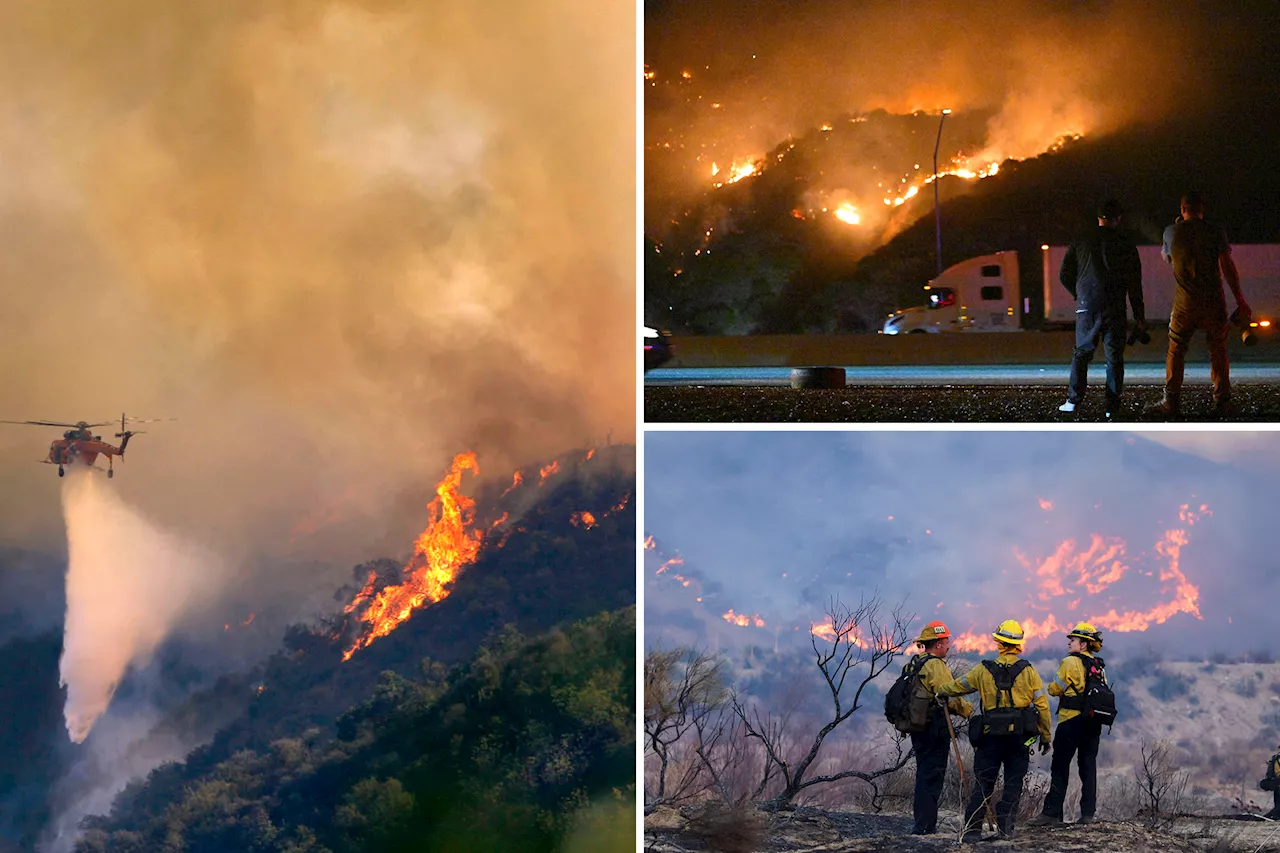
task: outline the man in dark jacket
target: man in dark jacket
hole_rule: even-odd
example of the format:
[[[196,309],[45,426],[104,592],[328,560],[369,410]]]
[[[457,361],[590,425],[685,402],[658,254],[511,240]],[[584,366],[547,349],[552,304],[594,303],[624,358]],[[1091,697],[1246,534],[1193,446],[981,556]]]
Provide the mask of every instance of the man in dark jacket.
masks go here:
[[[1148,413],[1163,417],[1174,417],[1180,414],[1180,398],[1187,348],[1194,333],[1202,327],[1206,333],[1209,352],[1214,416],[1231,415],[1229,368],[1227,348],[1228,318],[1222,284],[1224,279],[1231,289],[1240,315],[1247,321],[1251,315],[1251,310],[1241,291],[1238,274],[1224,229],[1204,220],[1204,201],[1198,193],[1190,192],[1181,200],[1181,217],[1167,234],[1168,259],[1173,266],[1176,284],[1170,321],[1164,397],[1160,402],[1148,408]]]
[[[1124,374],[1124,353],[1126,330],[1126,296],[1131,304],[1138,331],[1145,330],[1145,316],[1142,290],[1141,263],[1136,247],[1119,228],[1122,210],[1118,200],[1108,199],[1098,209],[1098,228],[1071,245],[1066,252],[1060,271],[1060,281],[1076,301],[1076,339],[1069,379],[1068,399],[1058,410],[1068,413],[1074,412],[1083,399],[1086,390],[1088,366],[1101,338],[1107,363],[1106,398],[1106,416],[1110,418],[1119,414]]]

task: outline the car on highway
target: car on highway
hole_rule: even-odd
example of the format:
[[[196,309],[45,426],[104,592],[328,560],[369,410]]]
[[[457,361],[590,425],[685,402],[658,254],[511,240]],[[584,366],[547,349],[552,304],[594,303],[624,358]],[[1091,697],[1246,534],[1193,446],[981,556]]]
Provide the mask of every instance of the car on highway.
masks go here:
[[[651,327],[645,326],[642,333],[642,344],[644,360],[644,368],[646,372],[667,362],[673,357],[674,352],[669,333]]]

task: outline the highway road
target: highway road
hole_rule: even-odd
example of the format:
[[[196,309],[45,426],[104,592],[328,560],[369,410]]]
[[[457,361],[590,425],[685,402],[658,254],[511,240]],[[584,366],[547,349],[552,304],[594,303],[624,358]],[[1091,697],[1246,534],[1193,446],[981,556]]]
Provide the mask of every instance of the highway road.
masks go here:
[[[1056,385],[1065,389],[1069,364],[1064,363],[1014,365],[927,365],[845,366],[847,384],[859,386],[996,386],[1003,385],[1036,386]],[[649,371],[644,378],[645,386],[680,386],[693,387],[732,386],[789,386],[791,369],[787,367],[747,367],[701,368],[659,368]],[[1231,364],[1231,377],[1234,384],[1263,385],[1280,384],[1280,364]],[[1159,363],[1131,363],[1126,366],[1126,386],[1163,386],[1165,365]],[[1204,362],[1187,364],[1185,381],[1189,386],[1209,385],[1209,366]],[[1105,381],[1105,363],[1099,358],[1090,369],[1090,386],[1102,387]]]

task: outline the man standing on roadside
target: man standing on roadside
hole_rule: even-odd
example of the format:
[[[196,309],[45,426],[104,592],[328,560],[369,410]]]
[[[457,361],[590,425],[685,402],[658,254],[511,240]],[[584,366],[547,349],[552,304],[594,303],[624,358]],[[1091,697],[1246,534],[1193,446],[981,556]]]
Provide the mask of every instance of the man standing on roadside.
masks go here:
[[[1098,208],[1098,227],[1071,245],[1065,254],[1060,271],[1059,280],[1076,301],[1076,338],[1069,378],[1068,399],[1058,409],[1066,414],[1075,412],[1086,392],[1088,367],[1101,339],[1107,364],[1105,413],[1108,419],[1119,416],[1124,376],[1124,351],[1127,328],[1126,296],[1131,303],[1137,330],[1146,330],[1142,288],[1141,261],[1136,247],[1119,228],[1123,211],[1117,199],[1107,199]]]
[[[1181,219],[1173,225],[1169,241],[1169,252],[1176,284],[1169,329],[1169,344],[1166,366],[1166,381],[1163,400],[1147,409],[1148,414],[1170,418],[1179,416],[1186,352],[1195,331],[1204,328],[1209,351],[1214,417],[1233,414],[1227,348],[1228,318],[1222,285],[1224,278],[1232,291],[1240,317],[1246,321],[1251,317],[1251,310],[1241,291],[1238,274],[1224,229],[1204,219],[1205,202],[1199,193],[1190,192],[1181,199]]]

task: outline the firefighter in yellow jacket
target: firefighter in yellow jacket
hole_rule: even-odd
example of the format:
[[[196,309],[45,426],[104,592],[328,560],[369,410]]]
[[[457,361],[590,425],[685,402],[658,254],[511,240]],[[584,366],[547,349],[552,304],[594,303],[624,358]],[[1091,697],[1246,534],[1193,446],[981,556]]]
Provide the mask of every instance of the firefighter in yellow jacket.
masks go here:
[[[939,686],[935,691],[938,696],[956,696],[979,692],[982,704],[982,715],[970,721],[971,741],[975,741],[974,772],[978,782],[965,812],[963,840],[969,842],[979,840],[984,806],[992,795],[1002,766],[1004,770],[1003,798],[996,806],[997,825],[1000,838],[1012,838],[1025,775],[1029,767],[1030,747],[1039,737],[1041,754],[1048,753],[1051,737],[1049,708],[1042,680],[1030,663],[1020,658],[1025,639],[1021,624],[1014,620],[1005,620],[993,634],[999,653],[995,661],[983,661],[961,678]]]
[[[1081,781],[1080,823],[1092,823],[1096,808],[1096,767],[1102,724],[1082,713],[1086,682],[1086,667],[1096,662],[1101,673],[1101,658],[1095,657],[1102,649],[1101,632],[1091,623],[1081,622],[1067,636],[1068,656],[1061,661],[1056,678],[1046,687],[1049,695],[1059,697],[1057,729],[1054,736],[1050,789],[1045,799],[1041,815],[1029,821],[1028,825],[1060,824],[1063,820],[1063,813],[1073,757],[1078,757],[1078,770]]]
[[[936,832],[938,812],[945,776],[951,737],[946,714],[953,713],[968,718],[972,712],[972,706],[966,700],[957,698],[949,701],[945,709],[936,704],[930,706],[927,730],[910,734],[915,757],[916,769],[913,806],[914,818],[913,834],[931,834]],[[923,627],[915,643],[923,649],[923,654],[914,656],[907,666],[914,670],[918,666],[921,682],[925,689],[936,696],[938,687],[952,681],[953,677],[944,660],[950,649],[950,632],[942,621],[933,621]]]

